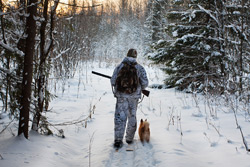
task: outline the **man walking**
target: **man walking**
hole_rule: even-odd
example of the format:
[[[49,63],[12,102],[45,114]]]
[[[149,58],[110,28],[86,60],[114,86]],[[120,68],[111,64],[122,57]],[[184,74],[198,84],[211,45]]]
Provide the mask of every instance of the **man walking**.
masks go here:
[[[119,65],[115,69],[112,76],[111,80],[111,84],[113,89],[114,95],[117,99],[116,105],[114,122],[115,126],[114,138],[114,147],[121,148],[123,144],[122,140],[124,136],[126,125],[127,124],[126,134],[125,138],[127,143],[131,144],[133,141],[137,126],[137,122],[136,115],[138,101],[141,97],[142,90],[144,90],[148,85],[148,80],[146,72],[144,68],[139,64],[138,64],[136,60],[137,56],[137,51],[134,49],[130,49],[127,54],[127,55]]]

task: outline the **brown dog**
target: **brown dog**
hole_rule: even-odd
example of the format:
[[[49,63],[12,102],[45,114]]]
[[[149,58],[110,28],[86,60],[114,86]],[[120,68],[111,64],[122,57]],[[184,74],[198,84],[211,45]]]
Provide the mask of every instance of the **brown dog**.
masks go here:
[[[150,138],[150,132],[149,123],[147,122],[147,118],[144,122],[143,120],[142,118],[140,124],[139,129],[139,133],[138,131],[140,139],[143,144],[144,141],[149,142]]]

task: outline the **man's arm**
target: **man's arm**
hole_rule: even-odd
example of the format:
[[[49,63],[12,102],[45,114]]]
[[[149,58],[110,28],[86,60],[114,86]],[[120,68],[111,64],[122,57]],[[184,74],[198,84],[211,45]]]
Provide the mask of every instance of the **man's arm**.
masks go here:
[[[118,67],[116,67],[114,71],[110,81],[111,81],[111,85],[114,86],[115,86],[116,81],[118,73]]]
[[[148,85],[148,81],[147,74],[144,68],[145,67],[140,66],[140,71],[139,69],[140,74],[139,79],[140,79],[140,83],[143,91],[144,90],[145,90]]]

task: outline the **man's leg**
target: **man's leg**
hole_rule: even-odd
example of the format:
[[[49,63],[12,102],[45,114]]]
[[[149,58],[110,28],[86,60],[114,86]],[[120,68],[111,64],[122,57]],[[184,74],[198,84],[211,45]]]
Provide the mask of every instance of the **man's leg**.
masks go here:
[[[128,106],[128,102],[126,98],[117,98],[117,100],[115,114],[114,122],[115,126],[115,142],[118,141],[122,141],[123,139],[124,134],[126,125],[127,117]]]
[[[126,132],[126,141],[127,143],[131,143],[133,141],[134,137],[137,127],[136,110],[137,112],[138,99],[136,98],[132,99],[128,99],[128,105],[129,103],[128,112],[128,122]]]

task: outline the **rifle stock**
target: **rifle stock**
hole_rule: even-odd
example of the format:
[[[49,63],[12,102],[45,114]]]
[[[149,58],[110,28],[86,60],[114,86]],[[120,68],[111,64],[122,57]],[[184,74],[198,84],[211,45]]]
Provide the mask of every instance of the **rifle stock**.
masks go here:
[[[92,74],[98,75],[106,78],[111,79],[111,76],[106,75],[98,72],[92,71]],[[142,90],[142,93],[146,96],[148,97],[150,93],[150,91],[146,90]]]
[[[149,97],[150,91],[146,90],[142,90],[142,92],[145,96]]]

